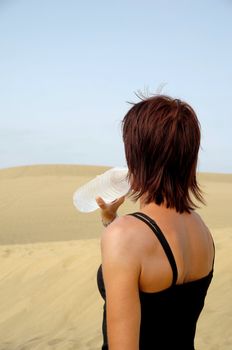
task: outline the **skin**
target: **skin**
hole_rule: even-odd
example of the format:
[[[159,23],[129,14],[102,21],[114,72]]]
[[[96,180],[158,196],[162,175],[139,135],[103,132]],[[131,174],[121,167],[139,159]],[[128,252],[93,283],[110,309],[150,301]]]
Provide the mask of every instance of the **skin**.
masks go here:
[[[100,205],[102,219],[107,221],[111,218],[113,222],[102,232],[101,241],[102,267],[106,291],[107,305],[107,327],[109,346],[109,350],[139,350],[139,336],[141,316],[139,294],[139,290],[146,292],[156,292],[170,287],[172,282],[172,270],[163,249],[155,235],[146,224],[134,217],[128,215],[114,219],[117,209],[125,201],[121,198],[108,205],[99,197],[97,201]],[[154,203],[145,205],[142,197],[140,203],[140,211],[154,219],[164,234],[171,248],[175,258],[178,270],[178,277],[177,284],[187,283],[204,277],[212,270],[214,251],[211,234],[199,215],[195,212],[179,214],[173,209],[168,209],[163,205],[159,206]]]
[[[116,214],[118,209],[123,203],[125,200],[125,196],[123,196],[117,199],[108,204],[106,204],[104,200],[100,197],[96,197],[96,201],[101,210],[101,214],[102,220],[103,222],[108,223],[112,221],[116,218]]]

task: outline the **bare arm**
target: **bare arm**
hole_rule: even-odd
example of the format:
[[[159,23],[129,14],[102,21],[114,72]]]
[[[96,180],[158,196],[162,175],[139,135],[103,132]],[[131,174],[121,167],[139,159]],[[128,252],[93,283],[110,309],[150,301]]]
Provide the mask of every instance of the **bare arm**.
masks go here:
[[[107,331],[109,346],[109,350],[139,350],[139,343],[140,321],[141,316],[138,284],[140,271],[140,264],[131,243],[131,235],[127,233],[125,229],[122,230],[120,223],[124,218],[118,219],[104,231],[101,241],[102,257],[102,263],[104,279],[106,291],[106,297]]]

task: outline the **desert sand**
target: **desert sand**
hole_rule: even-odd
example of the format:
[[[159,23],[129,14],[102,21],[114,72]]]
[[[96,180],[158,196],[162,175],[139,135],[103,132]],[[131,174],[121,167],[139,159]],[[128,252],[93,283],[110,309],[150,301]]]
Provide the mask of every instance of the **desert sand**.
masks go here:
[[[72,193],[80,186],[95,176],[105,171],[108,167],[98,167],[71,165],[35,165],[0,170],[0,338],[0,350],[69,350],[73,349],[80,350],[100,350],[102,341],[101,328],[103,302],[97,290],[96,274],[100,261],[100,237],[102,229],[98,211],[87,214],[79,213],[72,204]],[[231,298],[232,280],[231,276],[232,256],[232,174],[199,174],[199,180],[208,205],[198,210],[211,230],[216,246],[216,256],[214,278],[209,290],[203,312],[198,323],[196,339],[196,350],[232,350],[232,305]],[[119,211],[120,215],[136,210],[138,206],[127,200]]]

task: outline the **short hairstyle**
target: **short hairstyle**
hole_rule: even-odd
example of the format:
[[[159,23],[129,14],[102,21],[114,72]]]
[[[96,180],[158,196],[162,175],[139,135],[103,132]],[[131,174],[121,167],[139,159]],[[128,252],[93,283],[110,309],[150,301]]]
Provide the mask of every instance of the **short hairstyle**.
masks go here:
[[[128,175],[131,185],[131,192],[130,197],[135,201],[144,195],[146,204],[153,202],[159,205],[165,204],[167,208],[174,208],[178,213],[189,212],[197,208],[192,199],[191,194],[201,203],[205,204],[203,197],[196,178],[196,173],[198,154],[200,143],[200,124],[194,111],[190,105],[178,99],[174,99],[168,96],[162,95],[156,95],[148,98],[141,98],[140,102],[133,104],[132,108],[127,112],[122,122],[122,131],[126,158],[129,171]]]

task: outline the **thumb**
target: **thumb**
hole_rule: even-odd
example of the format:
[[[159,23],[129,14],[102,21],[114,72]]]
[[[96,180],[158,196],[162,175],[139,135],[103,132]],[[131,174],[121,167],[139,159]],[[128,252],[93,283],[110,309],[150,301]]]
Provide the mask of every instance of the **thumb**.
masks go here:
[[[106,208],[106,204],[104,200],[100,197],[96,197],[96,199],[95,199],[99,207],[104,210]]]

